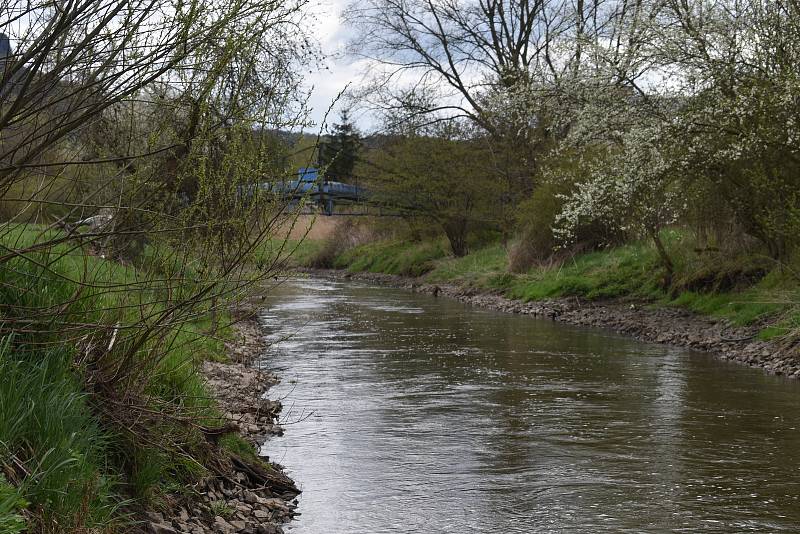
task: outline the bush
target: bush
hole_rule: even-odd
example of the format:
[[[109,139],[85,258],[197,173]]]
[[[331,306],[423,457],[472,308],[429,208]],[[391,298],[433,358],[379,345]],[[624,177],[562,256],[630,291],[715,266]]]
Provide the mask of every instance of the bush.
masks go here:
[[[575,230],[575,244],[565,249],[562,242],[553,230],[556,219],[564,208],[566,196],[573,186],[569,181],[544,183],[537,188],[529,199],[521,203],[518,209],[517,221],[519,230],[517,236],[511,243],[508,254],[508,268],[511,273],[523,273],[536,266],[543,266],[549,263],[559,263],[565,259],[586,251],[596,250],[599,245],[618,244],[623,242],[623,236],[598,223],[588,223]]]
[[[519,235],[513,240],[509,249],[509,271],[516,273],[525,272],[533,266],[541,263],[551,258],[558,247],[558,243],[553,233],[552,228],[556,217],[561,211],[564,202],[558,195],[564,192],[565,187],[552,184],[544,184],[537,188],[529,199],[521,203],[518,210],[518,222],[520,229]]]

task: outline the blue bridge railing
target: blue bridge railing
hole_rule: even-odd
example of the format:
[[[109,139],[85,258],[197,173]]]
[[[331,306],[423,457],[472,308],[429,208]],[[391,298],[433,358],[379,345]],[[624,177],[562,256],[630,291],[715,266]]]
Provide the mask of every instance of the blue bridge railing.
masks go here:
[[[301,168],[298,172],[298,178],[294,180],[258,183],[240,188],[240,194],[253,193],[252,188],[282,195],[285,199],[297,201],[304,200],[314,202],[321,206],[325,215],[333,215],[336,201],[345,201],[349,203],[356,203],[366,201],[368,197],[367,191],[362,187],[341,182],[324,180],[315,168]]]

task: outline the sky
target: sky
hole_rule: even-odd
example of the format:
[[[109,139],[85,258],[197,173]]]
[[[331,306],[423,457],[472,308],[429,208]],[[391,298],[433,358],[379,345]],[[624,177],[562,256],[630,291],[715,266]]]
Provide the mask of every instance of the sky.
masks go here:
[[[359,0],[311,0],[307,11],[314,17],[314,27],[313,34],[321,47],[324,54],[328,56],[325,69],[306,72],[305,88],[314,88],[308,105],[312,108],[310,116],[316,126],[304,129],[310,133],[318,133],[329,108],[341,91],[347,87],[356,88],[365,82],[365,72],[370,64],[370,60],[347,58],[345,48],[354,31],[343,23],[341,14],[350,3]],[[381,128],[377,118],[365,110],[354,109],[350,117],[361,133],[370,134]],[[393,77],[396,83],[413,82],[416,73],[407,72]],[[338,122],[341,105],[334,108],[327,116],[327,126]],[[452,104],[461,104],[458,95],[452,97]],[[468,79],[468,73],[462,73],[463,78]]]
[[[312,109],[311,118],[316,124],[315,128],[318,129],[325,119],[325,114],[338,95],[349,83],[356,86],[363,80],[363,65],[345,57],[344,50],[348,37],[348,28],[341,22],[341,13],[350,0],[319,0],[309,7],[316,20],[314,35],[321,45],[323,53],[329,56],[325,61],[326,69],[306,73],[306,85],[313,90],[309,104]],[[362,131],[371,127],[369,117],[356,113],[353,117],[354,122]],[[338,121],[339,105],[328,116],[327,121],[329,125]]]

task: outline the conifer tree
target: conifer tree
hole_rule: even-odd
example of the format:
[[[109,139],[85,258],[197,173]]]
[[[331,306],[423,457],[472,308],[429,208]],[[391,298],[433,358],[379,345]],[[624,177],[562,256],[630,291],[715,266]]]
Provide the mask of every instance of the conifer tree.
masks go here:
[[[333,125],[333,131],[326,141],[321,144],[319,154],[319,165],[325,169],[325,179],[333,181],[345,181],[352,177],[354,168],[361,145],[360,136],[350,119],[348,110],[343,110],[340,114],[340,122]]]

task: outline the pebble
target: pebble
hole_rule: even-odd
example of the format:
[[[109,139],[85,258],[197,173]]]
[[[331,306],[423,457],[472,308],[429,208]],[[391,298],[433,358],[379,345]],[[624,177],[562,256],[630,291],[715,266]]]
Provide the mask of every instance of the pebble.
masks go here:
[[[290,521],[295,514],[289,504],[299,493],[289,478],[283,474],[278,492],[285,493],[286,500],[276,496],[269,487],[252,483],[244,472],[234,471],[225,478],[212,478],[201,482],[196,488],[198,497],[180,507],[171,520],[167,514],[151,511],[144,512],[145,523],[142,531],[152,534],[188,533],[193,534],[283,534],[280,524]],[[265,390],[278,381],[275,375],[252,367],[253,359],[259,356],[265,348],[259,325],[253,319],[234,324],[238,337],[237,342],[226,345],[232,363],[204,362],[202,370],[209,388],[215,395],[226,420],[237,425],[243,437],[258,448],[267,437],[283,432],[277,421],[281,406],[280,402],[262,398]],[[279,474],[281,467],[273,464]],[[230,512],[220,513],[224,509]],[[293,491],[286,491],[289,486]]]

